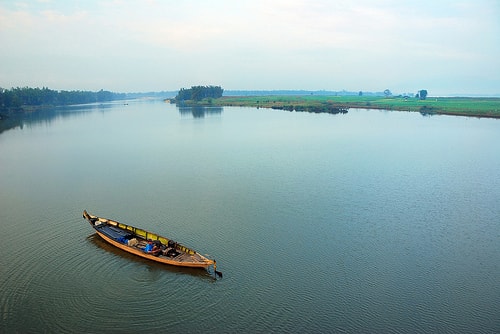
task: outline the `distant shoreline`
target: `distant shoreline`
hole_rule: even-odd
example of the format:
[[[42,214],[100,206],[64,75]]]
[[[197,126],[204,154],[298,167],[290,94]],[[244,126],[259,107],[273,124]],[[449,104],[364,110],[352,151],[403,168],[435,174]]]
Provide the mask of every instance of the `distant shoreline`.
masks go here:
[[[206,99],[199,101],[183,101],[184,106],[238,106],[286,110],[290,111],[320,113],[346,113],[350,109],[372,109],[417,112],[427,115],[444,115],[492,118],[500,119],[500,98],[494,97],[428,97],[424,100],[412,97],[355,96],[349,95],[342,96],[336,95],[257,95],[253,96],[224,96],[220,98]],[[4,120],[15,114],[30,113],[56,106],[47,104],[48,105],[25,105],[15,108],[1,108],[0,113],[0,121]],[[166,102],[175,103],[175,99],[167,98]]]
[[[195,105],[232,106],[242,106],[262,108],[282,109],[291,111],[322,112],[339,113],[352,108],[363,109],[376,109],[417,112],[428,115],[434,114],[473,117],[500,118],[500,98],[468,97],[429,97],[423,101],[417,98],[401,97],[359,96],[289,96],[277,95],[275,96],[230,96],[194,103]]]

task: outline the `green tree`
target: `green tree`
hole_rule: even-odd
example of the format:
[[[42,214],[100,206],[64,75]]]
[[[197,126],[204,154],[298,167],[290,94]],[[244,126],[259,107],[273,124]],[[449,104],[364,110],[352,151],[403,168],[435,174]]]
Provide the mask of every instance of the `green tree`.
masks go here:
[[[41,88],[35,88],[25,87],[23,88],[17,87],[9,90],[5,89],[0,89],[0,109],[19,109],[24,105],[34,106],[47,105],[55,105],[78,104],[97,102],[102,102],[126,98],[125,94],[119,94],[101,90],[97,92],[83,91],[59,91],[51,90],[45,87]]]
[[[218,98],[222,97],[223,89],[219,86],[193,86],[189,89],[181,88],[175,98],[178,101],[185,101],[187,100],[200,101],[206,98]]]
[[[418,95],[421,100],[425,100],[427,96],[428,93],[427,90],[420,90],[418,93]]]

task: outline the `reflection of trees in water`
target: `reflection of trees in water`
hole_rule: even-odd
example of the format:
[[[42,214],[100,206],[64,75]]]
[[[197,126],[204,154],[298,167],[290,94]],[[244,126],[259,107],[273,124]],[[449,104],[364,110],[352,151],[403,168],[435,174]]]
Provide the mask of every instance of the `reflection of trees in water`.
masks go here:
[[[179,111],[179,113],[183,116],[192,116],[195,118],[203,118],[206,116],[218,115],[222,114],[223,108],[221,107],[217,107],[195,106],[190,106],[188,107],[178,107]]]
[[[12,112],[1,115],[0,124],[0,134],[5,131],[12,129],[18,128],[22,129],[26,127],[30,128],[35,125],[46,124],[48,125],[59,119],[66,119],[78,117],[87,113],[97,111],[104,112],[114,106],[114,104],[94,104],[76,105],[45,108],[30,112]]]

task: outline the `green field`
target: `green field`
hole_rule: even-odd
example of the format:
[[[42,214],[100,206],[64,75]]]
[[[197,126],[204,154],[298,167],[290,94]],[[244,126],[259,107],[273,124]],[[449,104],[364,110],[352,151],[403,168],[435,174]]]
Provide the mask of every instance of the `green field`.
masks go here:
[[[360,96],[323,96],[309,95],[307,96],[259,96],[237,97],[224,97],[212,100],[210,104],[221,106],[242,106],[270,108],[302,111],[321,112],[335,112],[339,110],[352,108],[371,109],[379,109],[420,112],[427,114],[442,114],[467,116],[500,118],[500,98],[477,98],[455,97],[429,97],[423,101],[416,98]]]

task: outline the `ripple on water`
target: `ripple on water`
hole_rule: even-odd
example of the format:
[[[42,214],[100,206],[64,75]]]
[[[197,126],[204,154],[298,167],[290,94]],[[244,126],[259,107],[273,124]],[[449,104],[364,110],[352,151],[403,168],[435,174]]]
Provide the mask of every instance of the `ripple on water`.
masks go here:
[[[173,300],[181,301],[186,298],[183,292],[187,289],[198,290],[194,298],[203,298],[203,290],[199,290],[199,278],[207,278],[209,283],[213,280],[204,270],[178,269],[170,270],[161,265],[147,262],[137,257],[116,249],[103,241],[96,234],[91,234],[84,242],[64,241],[59,240],[57,249],[53,249],[50,239],[62,237],[51,235],[43,239],[48,242],[35,246],[31,246],[26,250],[35,254],[30,260],[10,267],[6,272],[7,278],[0,281],[10,289],[2,289],[2,316],[11,321],[20,321],[24,316],[18,312],[20,307],[28,311],[30,307],[41,308],[36,312],[29,312],[36,315],[25,328],[32,331],[41,328],[52,331],[71,331],[78,330],[87,331],[95,328],[92,323],[99,323],[101,328],[112,330],[120,326],[122,320],[133,315],[137,330],[143,329],[145,324],[151,324],[151,314],[164,315],[167,323],[176,324],[185,321],[196,321],[197,317],[191,313],[168,303]],[[51,305],[50,310],[44,311],[42,305]],[[113,317],[106,316],[111,312]],[[84,321],[74,320],[84,318]],[[163,325],[158,322],[157,326]]]

